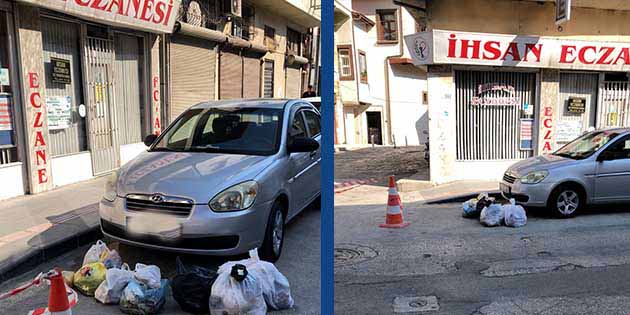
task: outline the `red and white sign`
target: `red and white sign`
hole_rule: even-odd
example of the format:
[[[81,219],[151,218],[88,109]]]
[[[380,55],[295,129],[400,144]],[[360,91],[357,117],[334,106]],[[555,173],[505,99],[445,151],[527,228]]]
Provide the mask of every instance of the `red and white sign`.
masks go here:
[[[177,14],[181,1],[179,0],[17,0],[19,1],[77,16],[95,21],[104,22],[108,24],[159,33],[172,33]]]
[[[12,130],[11,109],[11,103],[10,101],[11,99],[9,95],[1,95],[0,93],[0,131],[3,131]]]
[[[517,97],[513,86],[497,83],[489,83],[485,84],[480,84],[477,89],[477,96],[473,96],[471,100],[471,105],[494,106],[513,106],[520,105],[520,98]],[[494,92],[489,94],[489,92]]]
[[[453,64],[544,68],[585,70],[618,71],[626,72],[630,71],[630,43],[594,41],[570,40],[547,37],[464,32],[440,30],[433,30],[405,36],[405,40],[414,64],[418,65],[437,64]]]

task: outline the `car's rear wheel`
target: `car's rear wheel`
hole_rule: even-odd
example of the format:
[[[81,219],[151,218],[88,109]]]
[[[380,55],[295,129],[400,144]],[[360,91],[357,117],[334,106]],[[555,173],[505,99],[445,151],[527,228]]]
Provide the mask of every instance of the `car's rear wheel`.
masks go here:
[[[555,189],[552,193],[548,202],[549,208],[553,209],[555,214],[560,217],[565,218],[573,217],[582,207],[585,200],[581,190],[574,185],[564,185]]]
[[[263,260],[271,262],[276,262],[281,255],[284,239],[285,217],[283,204],[278,200],[274,202],[268,221],[265,235],[263,243],[259,251],[259,255]]]

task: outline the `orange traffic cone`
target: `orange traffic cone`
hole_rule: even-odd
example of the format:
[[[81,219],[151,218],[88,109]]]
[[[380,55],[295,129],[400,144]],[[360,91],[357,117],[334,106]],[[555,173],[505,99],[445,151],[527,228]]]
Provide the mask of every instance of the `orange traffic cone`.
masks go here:
[[[29,312],[29,315],[72,315],[71,307],[75,305],[77,301],[77,294],[65,284],[61,269],[55,268],[48,278],[50,281],[50,286],[48,306],[47,308],[40,308]]]
[[[394,176],[389,176],[389,185],[388,200],[386,218],[386,223],[378,225],[382,228],[403,228],[409,225],[409,222],[404,222],[403,215],[402,210],[403,212],[402,202],[396,188]]]

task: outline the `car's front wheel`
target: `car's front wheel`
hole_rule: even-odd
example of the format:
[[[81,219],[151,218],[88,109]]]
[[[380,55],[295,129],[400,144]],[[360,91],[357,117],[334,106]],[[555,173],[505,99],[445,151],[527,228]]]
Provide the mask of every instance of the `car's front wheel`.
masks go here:
[[[274,202],[267,225],[266,231],[263,243],[259,251],[259,255],[263,260],[271,262],[276,262],[281,255],[284,239],[285,217],[283,212],[284,208],[283,204],[278,200]]]
[[[581,190],[576,187],[572,185],[564,185],[555,189],[552,193],[548,202],[549,208],[553,209],[556,215],[565,218],[573,217],[576,213],[583,206],[584,200]]]

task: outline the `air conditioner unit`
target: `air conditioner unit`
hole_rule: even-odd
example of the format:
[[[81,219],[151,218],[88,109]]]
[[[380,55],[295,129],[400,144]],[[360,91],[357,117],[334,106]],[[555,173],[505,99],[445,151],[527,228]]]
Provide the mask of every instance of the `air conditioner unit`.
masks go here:
[[[226,3],[225,10],[227,14],[240,17],[242,16],[242,1],[240,0],[226,0],[225,3]]]

